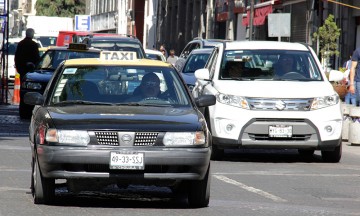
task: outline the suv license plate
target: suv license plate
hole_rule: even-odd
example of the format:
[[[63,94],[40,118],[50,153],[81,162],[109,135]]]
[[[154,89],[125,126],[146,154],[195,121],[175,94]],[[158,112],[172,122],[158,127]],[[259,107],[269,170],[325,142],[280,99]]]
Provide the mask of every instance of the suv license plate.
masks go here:
[[[280,125],[271,125],[273,126],[269,126],[269,137],[282,137],[287,138],[292,137],[292,126]]]
[[[110,155],[110,169],[118,169],[137,170],[144,170],[144,153],[134,152],[111,152]]]

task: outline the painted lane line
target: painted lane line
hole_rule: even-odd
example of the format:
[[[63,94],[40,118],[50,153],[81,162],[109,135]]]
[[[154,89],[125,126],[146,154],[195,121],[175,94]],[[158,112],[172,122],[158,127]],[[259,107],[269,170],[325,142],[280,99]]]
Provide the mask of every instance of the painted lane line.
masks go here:
[[[239,187],[250,192],[257,194],[264,197],[272,200],[276,202],[286,202],[288,201],[279,197],[266,192],[256,188],[248,186],[242,183],[236,181],[232,179],[226,177],[222,175],[212,175],[216,178],[222,181]]]

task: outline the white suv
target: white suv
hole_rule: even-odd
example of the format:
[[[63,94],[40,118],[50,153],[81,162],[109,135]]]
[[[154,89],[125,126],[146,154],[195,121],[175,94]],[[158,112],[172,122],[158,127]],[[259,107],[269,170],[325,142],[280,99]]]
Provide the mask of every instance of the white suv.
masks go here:
[[[203,110],[213,137],[212,159],[222,157],[225,148],[263,148],[298,149],[299,153],[308,157],[312,156],[315,150],[321,150],[323,160],[327,162],[340,162],[342,151],[341,143],[342,115],[339,97],[327,79],[316,55],[312,48],[304,44],[296,43],[261,41],[237,41],[221,43],[215,47],[204,69],[200,69],[195,72],[197,82],[193,92],[195,98],[201,95],[215,95],[218,103]]]

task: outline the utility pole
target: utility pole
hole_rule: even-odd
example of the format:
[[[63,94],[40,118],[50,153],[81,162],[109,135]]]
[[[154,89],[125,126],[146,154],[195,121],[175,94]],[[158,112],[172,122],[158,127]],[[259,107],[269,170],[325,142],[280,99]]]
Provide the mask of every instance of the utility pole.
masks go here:
[[[250,7],[250,11],[249,26],[249,39],[250,41],[253,40],[253,26],[254,10],[254,0],[251,0]]]

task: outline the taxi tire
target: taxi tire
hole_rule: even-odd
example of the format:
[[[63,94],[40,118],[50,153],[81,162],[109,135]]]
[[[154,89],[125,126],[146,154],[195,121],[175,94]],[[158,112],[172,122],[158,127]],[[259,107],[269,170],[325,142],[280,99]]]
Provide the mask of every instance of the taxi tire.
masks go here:
[[[333,163],[338,163],[340,161],[342,154],[342,145],[340,142],[340,145],[336,147],[335,148],[333,151],[321,151],[322,158],[324,162]]]
[[[20,100],[19,107],[19,115],[21,119],[29,119],[31,118],[33,106],[28,105],[23,102],[25,101]]]
[[[210,164],[209,166],[206,174],[202,180],[195,180],[190,182],[188,193],[188,203],[190,207],[194,208],[198,208],[207,207],[209,203],[210,195],[210,179],[209,175],[210,169]]]
[[[50,204],[54,201],[55,195],[55,180],[53,179],[48,178],[44,178],[41,173],[38,161],[35,156],[35,160],[33,160],[32,177],[32,192],[34,203],[35,204]]]

